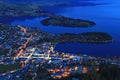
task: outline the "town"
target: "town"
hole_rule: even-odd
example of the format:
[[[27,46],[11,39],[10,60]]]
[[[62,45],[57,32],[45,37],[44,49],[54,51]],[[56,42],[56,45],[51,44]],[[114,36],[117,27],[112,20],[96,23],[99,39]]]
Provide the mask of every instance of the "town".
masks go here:
[[[58,80],[62,79],[66,80],[80,80],[76,77],[73,75],[78,74],[87,74],[90,70],[94,69],[96,72],[100,71],[100,66],[101,64],[108,65],[115,65],[120,66],[120,58],[118,57],[112,57],[104,58],[86,55],[87,54],[80,54],[62,53],[59,52],[54,50],[56,43],[51,41],[51,42],[44,40],[45,39],[52,39],[50,38],[57,36],[51,33],[43,32],[38,28],[32,27],[26,27],[21,25],[13,26],[1,23],[0,26],[0,80]],[[73,76],[72,79],[71,78],[69,79],[72,75]]]

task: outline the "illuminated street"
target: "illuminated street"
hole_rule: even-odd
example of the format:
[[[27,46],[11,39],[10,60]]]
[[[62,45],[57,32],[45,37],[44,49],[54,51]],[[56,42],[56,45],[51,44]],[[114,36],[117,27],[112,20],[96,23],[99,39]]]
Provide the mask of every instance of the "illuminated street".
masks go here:
[[[52,42],[46,42],[48,41],[42,42],[44,38],[52,38],[54,35],[43,32],[37,29],[25,28],[20,25],[18,25],[16,29],[19,31],[17,33],[13,35],[13,38],[17,38],[17,39],[13,46],[18,46],[15,48],[10,48],[9,51],[6,56],[1,57],[0,60],[1,65],[6,64],[3,66],[7,67],[7,65],[10,66],[15,66],[12,68],[8,68],[8,70],[3,70],[3,73],[1,73],[0,78],[0,79],[5,80],[3,79],[13,80],[14,77],[14,79],[23,80],[23,79],[30,80],[28,79],[36,80],[40,77],[42,78],[40,79],[50,80],[67,79],[70,77],[75,75],[76,74],[86,74],[91,70],[94,68],[95,71],[99,72],[100,70],[100,64],[114,64],[119,65],[120,62],[117,60],[113,60],[91,56],[85,55],[87,54],[80,55],[68,53],[61,53],[57,51],[54,50],[54,48],[56,44]],[[47,78],[46,76],[47,74]],[[19,36],[16,36],[17,35]]]

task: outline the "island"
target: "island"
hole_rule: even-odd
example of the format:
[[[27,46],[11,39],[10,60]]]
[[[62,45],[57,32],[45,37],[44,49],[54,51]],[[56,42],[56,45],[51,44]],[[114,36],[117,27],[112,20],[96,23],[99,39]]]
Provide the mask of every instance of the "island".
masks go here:
[[[81,28],[92,27],[96,25],[95,22],[90,21],[86,20],[76,19],[71,18],[62,16],[53,16],[55,17],[51,17],[43,20],[40,22],[45,26],[54,25],[52,26],[57,26],[70,27],[74,28],[79,27]]]

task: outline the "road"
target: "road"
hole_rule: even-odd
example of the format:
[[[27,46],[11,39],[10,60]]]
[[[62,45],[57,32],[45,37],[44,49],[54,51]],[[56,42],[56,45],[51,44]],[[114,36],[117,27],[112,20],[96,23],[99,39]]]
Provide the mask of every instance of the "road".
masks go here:
[[[24,44],[23,46],[20,46],[20,49],[17,54],[14,58],[15,61],[23,52],[23,48],[24,50],[28,44],[33,37],[32,33],[31,35]],[[21,28],[26,32],[26,29],[23,27],[19,25],[17,26]]]
[[[27,29],[21,26],[22,25],[16,25],[25,33],[27,33]]]
[[[25,61],[26,64],[32,56],[35,51],[37,48],[38,47],[36,47],[32,49],[32,51]]]

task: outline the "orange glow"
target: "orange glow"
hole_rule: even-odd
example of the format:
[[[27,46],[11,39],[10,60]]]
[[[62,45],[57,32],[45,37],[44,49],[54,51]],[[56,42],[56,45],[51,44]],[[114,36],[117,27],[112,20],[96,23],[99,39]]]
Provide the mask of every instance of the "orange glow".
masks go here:
[[[60,72],[60,69],[55,69],[56,72]]]
[[[82,73],[85,74],[88,72],[88,68],[87,67],[83,67]]]
[[[72,70],[72,68],[68,69],[69,72],[73,71]]]
[[[96,67],[96,71],[99,71],[101,69],[97,68]]]
[[[63,77],[61,76],[55,76],[60,79],[61,78]]]
[[[18,53],[17,54],[14,59],[18,58],[23,52],[23,49],[21,48],[26,48],[27,45],[32,38],[33,37],[32,34],[24,44],[24,46],[19,47],[20,49]]]
[[[27,45],[32,38],[33,37],[32,34],[24,44],[24,47],[25,49]]]
[[[75,67],[74,70],[77,71],[78,69],[78,67]]]
[[[68,77],[70,74],[72,70],[72,68],[70,68],[58,69],[57,68],[53,70],[48,70],[48,72],[54,73],[54,74],[61,71],[64,72],[64,73],[61,75],[57,76],[53,76],[54,79],[58,79],[57,78],[59,79],[63,77]],[[65,73],[64,71],[66,71]]]
[[[15,57],[16,58],[22,54],[23,50],[22,48],[17,54]]]
[[[65,77],[69,76],[70,74],[70,72],[64,72],[62,76]]]
[[[20,25],[18,25],[19,29],[20,27],[21,29],[24,33],[28,33],[27,32],[26,28],[25,28]]]

